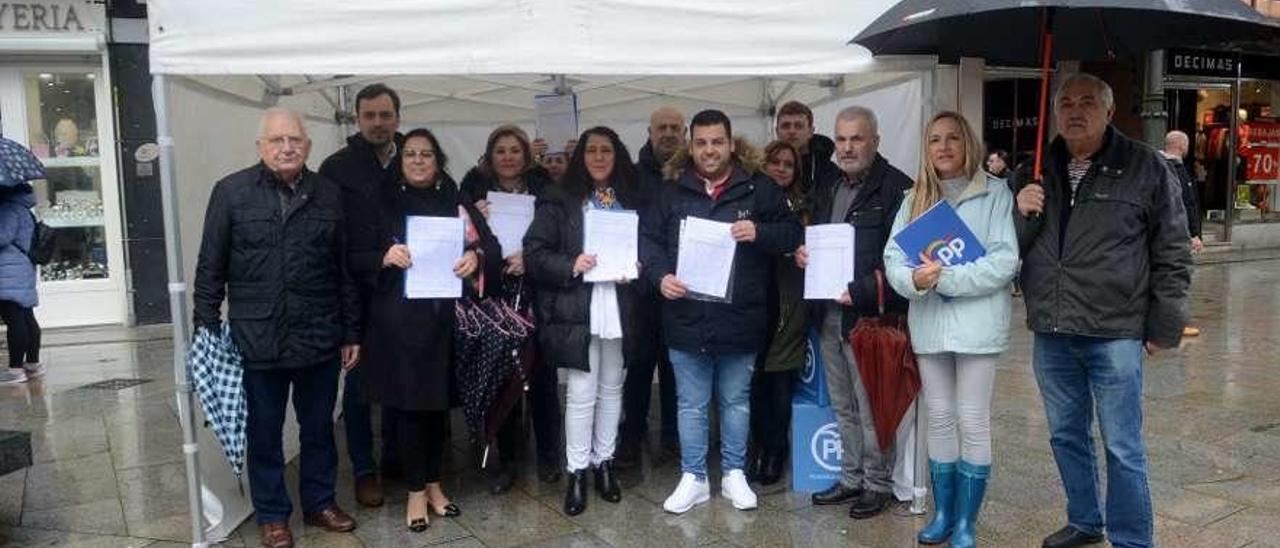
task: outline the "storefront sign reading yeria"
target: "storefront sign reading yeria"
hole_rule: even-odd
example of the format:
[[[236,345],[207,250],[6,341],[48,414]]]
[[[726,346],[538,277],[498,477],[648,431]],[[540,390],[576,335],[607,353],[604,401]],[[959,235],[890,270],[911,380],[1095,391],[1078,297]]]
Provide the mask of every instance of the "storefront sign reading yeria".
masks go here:
[[[92,32],[100,29],[101,5],[96,2],[81,1],[44,2],[0,2],[0,32],[25,32],[46,33],[51,32],[66,33]]]

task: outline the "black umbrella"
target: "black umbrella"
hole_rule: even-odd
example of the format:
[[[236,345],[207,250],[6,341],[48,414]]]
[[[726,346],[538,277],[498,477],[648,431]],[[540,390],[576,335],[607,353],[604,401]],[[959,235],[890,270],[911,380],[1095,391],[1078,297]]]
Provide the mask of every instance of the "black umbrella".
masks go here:
[[[1165,48],[1203,46],[1233,41],[1274,40],[1280,33],[1280,26],[1238,0],[903,0],[882,15],[852,40],[876,54],[936,54],[943,58],[980,57],[994,64],[1041,64],[1042,72],[1035,177],[1039,181],[1047,102],[1049,74],[1053,59],[1100,60]]]

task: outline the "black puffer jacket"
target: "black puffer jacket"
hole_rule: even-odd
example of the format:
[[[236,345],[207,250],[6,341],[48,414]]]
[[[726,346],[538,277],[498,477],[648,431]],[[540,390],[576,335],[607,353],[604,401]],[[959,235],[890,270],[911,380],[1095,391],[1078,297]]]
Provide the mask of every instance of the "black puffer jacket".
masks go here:
[[[831,159],[835,151],[835,143],[828,137],[815,133],[810,139],[808,146],[808,152],[801,158],[797,173],[797,180],[802,182],[806,189],[811,189],[816,182],[828,180],[839,176],[840,172],[839,168]]]
[[[663,168],[663,162],[654,151],[651,141],[646,141],[645,145],[639,151],[636,165],[640,180],[640,185],[642,190],[647,190],[656,187],[664,181]]]
[[[478,166],[469,170],[464,176],[460,184],[460,192],[463,199],[470,199],[473,203],[480,200],[484,200],[489,191],[502,191],[496,178],[485,169]],[[544,189],[554,184],[546,170],[540,166],[534,166],[523,173],[522,177],[530,195],[540,196]]]
[[[536,303],[539,343],[546,363],[556,366],[588,371],[588,347],[590,340],[590,307],[593,284],[582,282],[582,277],[573,275],[573,264],[583,250],[584,212],[582,202],[572,197],[558,185],[546,189],[538,199],[534,220],[523,240],[525,264],[529,275],[537,282]],[[634,356],[639,340],[637,336],[636,291],[643,281],[615,285],[620,317],[622,323],[624,356]],[[626,209],[639,209],[638,196],[616,189],[618,202]]]
[[[194,286],[194,325],[215,328],[220,323],[221,307],[225,295],[233,338],[241,351],[248,369],[271,369],[305,367],[337,358],[339,345],[359,342],[361,314],[356,289],[346,268],[342,195],[337,185],[320,175],[304,169],[288,211],[283,211],[279,179],[261,163],[228,176],[215,185],[207,209]]]
[[[385,169],[378,160],[373,146],[358,133],[347,137],[347,145],[326,158],[319,168],[319,173],[340,186],[344,206],[348,264],[353,279],[359,284],[362,304],[366,308],[381,266],[382,253],[379,244],[379,203],[382,191],[399,178],[400,164],[399,154],[393,157]],[[397,133],[394,138],[398,148],[403,143],[403,136]]]
[[[1074,208],[1069,203],[1069,184],[1065,177],[1070,154],[1059,136],[1048,149],[1043,176],[1045,207],[1042,216],[1027,218],[1014,211],[1023,262],[1022,279],[1030,330],[1041,333],[1147,340],[1165,348],[1177,346],[1184,328],[1191,262],[1186,221],[1178,180],[1163,158],[1154,150],[1108,127],[1104,146],[1077,188]]]
[[[813,191],[813,224],[844,222],[855,226],[855,278],[847,287],[854,306],[843,308],[842,327],[846,333],[853,328],[860,317],[878,315],[875,271],[884,271],[883,255],[893,222],[906,192],[914,185],[910,178],[892,165],[878,153],[857,196],[848,210],[838,218],[832,218],[831,213],[837,185],[842,183],[843,174],[838,170],[828,173],[824,179],[817,182]],[[907,300],[894,292],[885,282],[886,312],[905,313],[908,306]],[[829,306],[809,306],[812,325],[820,326]]]
[[[786,207],[781,189],[764,174],[755,170],[760,157],[741,140],[736,143],[735,165],[727,188],[717,201],[710,197],[686,154],[677,154],[667,165],[666,174],[671,180],[660,187],[642,220],[641,257],[645,276],[656,288],[664,276],[676,272],[680,223],[688,216],[723,222],[750,220],[756,224],[757,237],[753,243],[738,243],[730,291],[732,303],[709,302],[690,299],[664,300],[662,322],[665,341],[669,347],[687,352],[724,354],[764,351],[769,331],[767,305],[775,257],[796,250],[801,238],[801,228],[795,215]]]

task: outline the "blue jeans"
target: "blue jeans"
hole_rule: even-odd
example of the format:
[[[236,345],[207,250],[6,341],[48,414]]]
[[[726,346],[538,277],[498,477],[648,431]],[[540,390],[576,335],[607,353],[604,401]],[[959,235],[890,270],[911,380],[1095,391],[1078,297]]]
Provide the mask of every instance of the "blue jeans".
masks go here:
[[[722,470],[744,470],[750,426],[750,387],[756,354],[752,353],[730,354],[699,354],[670,349],[669,354],[676,380],[678,419],[682,472],[690,473],[705,481],[707,474],[706,458],[708,449],[709,422],[708,418],[713,388],[718,383],[718,396],[720,409],[721,463]]]
[[[377,472],[378,468],[373,456],[373,440],[371,411],[372,407],[363,396],[362,367],[357,367],[346,373],[344,384],[342,407],[348,454],[352,464],[353,477],[357,478]],[[398,460],[396,438],[397,434],[395,409],[383,405],[381,429],[383,444],[383,466],[393,465]]]
[[[286,489],[284,473],[285,466],[282,437],[291,384],[293,389],[292,401],[299,430],[300,447],[299,466],[301,503],[305,513],[310,514],[324,510],[334,502],[334,488],[338,459],[335,441],[332,415],[337,396],[339,361],[336,355],[331,362],[296,369],[244,370],[243,383],[248,406],[247,429],[247,467],[252,501],[259,524],[288,521],[293,508]]]
[[[1142,392],[1143,342],[1131,339],[1106,339],[1078,336],[1035,334],[1033,368],[1044,401],[1052,448],[1068,500],[1068,524],[1082,531],[1097,534],[1105,528],[1110,543],[1117,548],[1153,546],[1153,510],[1148,485],[1146,452],[1142,434]],[[1100,502],[1097,460],[1092,435],[1092,420],[1096,410],[1106,456],[1107,482],[1105,525]]]

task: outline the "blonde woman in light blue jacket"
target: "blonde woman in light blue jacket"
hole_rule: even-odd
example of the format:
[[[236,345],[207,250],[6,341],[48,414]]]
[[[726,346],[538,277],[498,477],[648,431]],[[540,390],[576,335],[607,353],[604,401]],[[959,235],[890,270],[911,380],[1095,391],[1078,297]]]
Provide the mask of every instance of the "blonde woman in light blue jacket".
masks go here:
[[[947,200],[985,248],[987,254],[967,264],[945,266],[924,256],[908,258],[891,237],[884,251],[887,278],[895,291],[911,300],[908,317],[912,345],[918,359],[926,405],[929,411],[928,445],[935,506],[933,521],[917,535],[922,544],[938,544],[949,541],[953,548],[973,547],[976,542],[976,524],[991,466],[990,410],[996,364],[1008,344],[1011,301],[1009,286],[1018,265],[1018,250],[1013,218],[1013,196],[1004,182],[982,171],[982,149],[969,123],[956,112],[941,112],[932,118],[924,137],[920,174],[899,211],[890,233],[895,234],[940,201]]]

